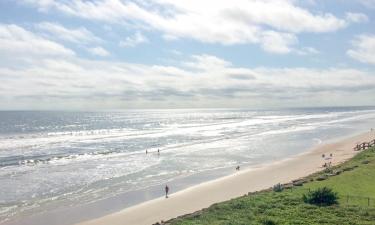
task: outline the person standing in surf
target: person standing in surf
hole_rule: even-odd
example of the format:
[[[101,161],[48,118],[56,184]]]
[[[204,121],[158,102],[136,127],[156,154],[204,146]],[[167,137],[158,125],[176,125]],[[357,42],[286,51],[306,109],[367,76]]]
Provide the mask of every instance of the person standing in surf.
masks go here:
[[[165,197],[168,198],[168,196],[169,188],[167,184],[165,187]]]

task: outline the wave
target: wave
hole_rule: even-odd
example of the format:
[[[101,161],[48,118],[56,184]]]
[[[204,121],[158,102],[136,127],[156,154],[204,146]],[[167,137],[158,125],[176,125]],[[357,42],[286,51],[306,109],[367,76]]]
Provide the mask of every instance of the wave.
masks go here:
[[[368,110],[367,114],[356,115],[357,111],[349,112],[337,112],[325,114],[307,115],[303,114],[299,115],[281,115],[259,116],[247,119],[241,119],[237,121],[217,123],[196,123],[177,125],[179,124],[167,124],[162,128],[152,128],[144,130],[124,129],[103,129],[66,132],[49,132],[45,134],[34,134],[0,139],[0,167],[16,165],[30,165],[44,163],[48,163],[53,161],[83,158],[90,156],[112,154],[120,151],[107,150],[95,151],[95,148],[91,149],[84,145],[93,145],[101,143],[109,143],[140,140],[147,139],[173,138],[177,136],[186,136],[195,137],[202,140],[204,136],[209,142],[211,138],[229,136],[233,138],[243,135],[247,136],[252,135],[262,136],[263,135],[271,135],[315,129],[319,126],[327,126],[333,124],[370,118],[374,118],[373,110]],[[78,151],[83,151],[76,153],[67,155],[64,149],[70,148],[74,149],[76,145],[79,147]],[[157,148],[163,148],[163,146],[151,147],[151,146],[146,147],[151,151]],[[48,153],[48,149],[56,149],[55,152]],[[322,122],[323,118],[331,118]],[[343,117],[341,116],[349,114],[351,116]],[[190,138],[189,142],[195,140]],[[307,123],[303,121],[312,121]],[[319,119],[314,123],[315,119]]]
[[[128,128],[114,129],[102,129],[86,130],[70,131],[52,132],[13,136],[7,137],[0,137],[0,154],[6,154],[3,150],[22,148],[36,148],[42,146],[58,144],[62,142],[66,143],[68,142],[72,143],[77,142],[96,143],[105,141],[122,140],[126,140],[136,138],[157,138],[171,136],[190,134],[196,134],[210,136],[216,135],[226,131],[232,131],[238,128],[245,127],[253,127],[261,125],[284,123],[300,121],[301,123],[304,121],[320,119],[333,119],[341,117],[345,115],[349,116],[348,120],[350,120],[350,114],[354,114],[359,113],[356,111],[349,112],[335,112],[310,115],[306,114],[294,115],[278,115],[256,116],[249,118],[238,117],[237,120],[228,122],[224,121],[220,123],[216,122],[210,122],[200,121],[200,123],[186,123],[178,124],[174,123],[170,124],[161,124],[160,127],[149,127],[146,129],[132,129]],[[375,110],[368,110],[364,113],[373,113]]]

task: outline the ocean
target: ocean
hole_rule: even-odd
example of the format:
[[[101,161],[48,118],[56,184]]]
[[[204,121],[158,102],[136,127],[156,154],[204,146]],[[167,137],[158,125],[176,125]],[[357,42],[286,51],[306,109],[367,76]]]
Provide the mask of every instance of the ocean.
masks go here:
[[[0,112],[0,224],[35,224],[44,225],[39,221],[50,221],[45,224],[63,225],[80,221],[80,212],[89,211],[112,212],[131,205],[158,197],[163,196],[163,185],[170,184],[172,192],[189,186],[234,172],[234,168],[239,165],[243,168],[254,167],[293,156],[307,151],[318,144],[359,133],[375,128],[375,108],[367,107],[343,107],[341,108],[323,108],[268,110],[228,109],[142,110],[103,112],[5,111]],[[50,218],[64,211],[71,214],[71,219],[58,221]]]

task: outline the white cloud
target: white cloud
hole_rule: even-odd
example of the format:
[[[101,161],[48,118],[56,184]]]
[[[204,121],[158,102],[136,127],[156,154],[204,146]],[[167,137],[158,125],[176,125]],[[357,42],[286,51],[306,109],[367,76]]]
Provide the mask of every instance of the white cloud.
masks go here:
[[[355,23],[361,23],[368,22],[369,20],[369,19],[366,14],[360,13],[356,13],[348,12],[347,14],[346,12],[346,17],[348,21]]]
[[[90,48],[86,49],[89,50],[87,51],[94,55],[105,57],[105,56],[109,56],[111,54],[108,51],[101,47],[92,47],[94,48]]]
[[[280,54],[284,54],[288,53],[292,51],[291,46],[297,43],[297,38],[295,35],[286,33],[282,33],[271,31],[266,31],[268,32],[263,32],[263,36],[261,39],[261,44],[263,49],[268,52],[276,53]]]
[[[352,44],[353,48],[347,51],[347,55],[354,59],[359,61],[363,63],[374,64],[375,66],[375,35],[358,35],[352,42]]]
[[[57,23],[46,22],[42,22],[42,23],[37,24],[37,28],[48,33],[50,36],[51,34],[53,39],[59,39],[75,43],[86,43],[99,42],[102,40],[96,36],[84,27],[75,28],[75,29],[71,28],[67,28]]]
[[[7,99],[22,106],[32,105],[36,107],[49,107],[51,103],[58,104],[62,107],[77,108],[81,109],[88,105],[92,109],[98,108],[165,107],[197,107],[217,106],[230,107],[244,107],[259,106],[263,107],[296,105],[297,106],[314,106],[328,104],[334,105],[355,104],[361,103],[366,104],[373,102],[375,94],[375,78],[369,72],[347,68],[312,69],[308,68],[253,68],[237,67],[230,62],[212,55],[194,55],[178,66],[147,65],[89,60],[83,60],[76,57],[72,58],[36,59],[28,63],[19,64],[16,68],[0,68],[0,104],[3,108]],[[327,93],[336,97],[326,98]]]
[[[148,41],[147,37],[146,37],[142,34],[140,32],[136,32],[133,36],[130,36],[128,37],[124,40],[119,43],[120,46],[123,47],[134,47],[138,45],[143,43],[147,43]]]
[[[136,27],[140,29],[151,29],[161,31],[163,37],[170,41],[180,38],[188,38],[207,43],[219,43],[224,45],[243,44],[260,44],[266,51],[284,54],[290,52],[296,42],[297,34],[303,32],[332,32],[343,28],[348,25],[348,21],[340,19],[329,13],[313,13],[299,6],[292,0],[250,0],[216,1],[213,5],[211,1],[187,0],[152,0],[148,2],[138,1],[105,0],[99,1],[48,1],[49,3],[41,3],[35,0],[27,0],[28,3],[45,10],[55,10],[68,15],[89,19],[122,24],[128,27]],[[268,45],[271,40],[276,40],[275,46]],[[130,45],[124,40],[125,46]]]
[[[231,65],[231,63],[215,56],[204,54],[202,55],[193,55],[191,61],[184,63],[184,65],[190,67],[188,68],[203,70],[208,70],[215,71],[220,70],[224,68],[232,66]]]
[[[22,57],[29,58],[32,56],[73,56],[75,53],[71,50],[58,43],[48,40],[29,31],[19,26],[11,24],[0,24],[0,49],[1,51],[0,55],[6,55],[9,57]]]

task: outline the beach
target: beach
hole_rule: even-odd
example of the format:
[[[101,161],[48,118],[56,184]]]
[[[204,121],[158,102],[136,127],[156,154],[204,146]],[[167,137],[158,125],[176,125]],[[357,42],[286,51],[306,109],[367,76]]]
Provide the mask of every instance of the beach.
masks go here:
[[[258,191],[269,188],[278,183],[286,183],[305,176],[323,169],[323,164],[330,161],[335,165],[352,158],[357,152],[352,149],[356,144],[372,140],[375,136],[375,132],[368,132],[358,135],[329,143],[323,143],[306,152],[287,159],[268,164],[262,165],[256,168],[249,169],[236,172],[231,175],[188,188],[179,192],[173,193],[173,187],[171,187],[171,193],[169,198],[158,198],[120,211],[106,216],[76,224],[79,225],[103,225],[107,224],[116,225],[148,225],[163,221],[200,210],[209,206],[215,203],[224,201],[247,194],[249,192]],[[323,153],[326,157],[332,154],[332,158],[328,160],[322,157]]]
[[[170,188],[171,197],[166,201],[173,206],[185,200],[174,199],[182,193],[194,193],[196,187],[216,188],[215,184],[225,177],[235,177],[240,180],[233,182],[229,192],[223,192],[220,188],[208,196],[185,208],[178,207],[166,208],[167,215],[161,214],[160,219],[149,216],[151,223],[194,211],[216,202],[228,199],[252,191],[270,187],[275,184],[297,178],[315,170],[315,167],[298,169],[301,174],[291,174],[291,178],[267,172],[266,168],[272,168],[276,165],[302,156],[311,150],[364,132],[375,126],[375,110],[364,108],[315,108],[306,109],[263,111],[215,109],[205,110],[153,110],[114,112],[36,112],[0,113],[0,117],[7,118],[0,127],[0,225],[70,225],[103,217],[160,199],[164,205],[164,188],[167,183]],[[320,156],[315,158],[320,166],[326,161]],[[262,180],[257,178],[259,171],[263,174],[266,179]],[[334,153],[333,161],[338,160],[340,156]],[[242,184],[242,179],[249,179],[249,183]],[[294,170],[288,167],[276,170]],[[235,171],[237,166],[241,167],[241,171]],[[295,167],[300,163],[294,162]]]

